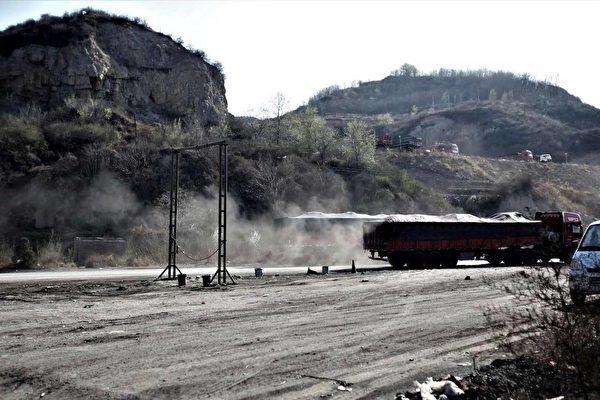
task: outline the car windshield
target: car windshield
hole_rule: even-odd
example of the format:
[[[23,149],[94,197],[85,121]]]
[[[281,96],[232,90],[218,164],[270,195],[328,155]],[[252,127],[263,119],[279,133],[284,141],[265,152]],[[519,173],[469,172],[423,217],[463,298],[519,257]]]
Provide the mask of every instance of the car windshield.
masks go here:
[[[589,228],[582,240],[580,248],[582,250],[600,250],[600,225],[596,225]]]

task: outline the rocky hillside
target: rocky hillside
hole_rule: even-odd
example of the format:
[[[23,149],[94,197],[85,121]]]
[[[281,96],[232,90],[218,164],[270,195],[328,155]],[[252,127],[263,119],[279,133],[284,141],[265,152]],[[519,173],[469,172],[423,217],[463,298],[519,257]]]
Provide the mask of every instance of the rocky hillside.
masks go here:
[[[380,157],[385,158],[397,168],[406,172],[412,177],[429,187],[437,188],[451,204],[470,213],[486,215],[509,210],[519,211],[527,215],[539,210],[574,210],[581,213],[586,224],[600,217],[600,194],[597,189],[600,185],[600,166],[568,163],[542,163],[477,157],[437,154],[401,153],[380,151]]]
[[[202,125],[215,125],[224,121],[227,113],[227,104],[225,96],[224,78],[218,67],[209,63],[201,52],[191,52],[168,36],[153,31],[141,22],[113,16],[95,10],[84,10],[62,17],[45,16],[40,21],[29,21],[0,32],[0,95],[7,97],[6,104],[15,108],[31,101],[47,109],[61,105],[70,97],[105,100],[146,121],[161,120],[165,117],[192,116],[198,119]]]
[[[595,156],[600,149],[600,110],[584,103],[561,88],[547,83],[535,81],[527,77],[502,72],[442,70],[428,75],[408,74],[388,77],[380,81],[366,82],[347,89],[329,88],[322,91],[312,98],[309,104],[315,107],[334,125],[346,119],[362,118],[370,121],[380,133],[421,136],[428,145],[440,141],[457,143],[465,154],[497,157],[514,153],[523,149],[529,149],[537,154],[549,152],[554,154],[556,160],[564,160],[564,152],[569,153],[570,158],[600,163],[600,159]]]

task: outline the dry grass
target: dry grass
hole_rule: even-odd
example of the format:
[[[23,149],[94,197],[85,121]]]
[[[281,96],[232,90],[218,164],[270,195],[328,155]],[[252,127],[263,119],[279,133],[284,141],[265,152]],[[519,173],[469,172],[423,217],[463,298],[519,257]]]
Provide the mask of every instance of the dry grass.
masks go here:
[[[108,255],[104,255],[96,254],[98,255],[93,255],[87,258],[85,265],[89,268],[110,267],[116,267],[123,264],[121,259],[110,254]]]
[[[43,268],[66,267],[71,267],[75,265],[66,256],[62,242],[53,236],[51,236],[48,241],[38,248],[37,255],[37,262],[38,266]]]
[[[0,270],[9,266],[12,265],[12,258],[14,253],[14,249],[8,241],[4,240],[0,240]]]

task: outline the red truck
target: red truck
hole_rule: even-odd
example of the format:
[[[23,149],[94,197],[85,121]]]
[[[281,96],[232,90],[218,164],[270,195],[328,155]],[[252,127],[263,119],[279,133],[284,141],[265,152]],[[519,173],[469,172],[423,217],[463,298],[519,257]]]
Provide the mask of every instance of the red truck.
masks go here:
[[[425,266],[455,266],[459,259],[484,259],[493,265],[523,265],[536,264],[538,260],[547,261],[552,258],[559,258],[564,261],[569,260],[581,235],[581,217],[575,212],[537,212],[534,220],[530,220],[518,213],[499,213],[490,218],[480,218],[465,214],[454,214],[440,217],[416,215],[405,215],[391,216],[382,222],[364,222],[363,227],[363,248],[371,253],[372,259],[387,259],[394,268],[401,268],[405,266],[413,268]]]

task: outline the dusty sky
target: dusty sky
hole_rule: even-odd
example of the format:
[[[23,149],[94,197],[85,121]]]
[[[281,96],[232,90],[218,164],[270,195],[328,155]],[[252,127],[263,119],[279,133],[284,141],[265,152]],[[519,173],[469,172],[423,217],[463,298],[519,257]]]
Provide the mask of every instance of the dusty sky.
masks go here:
[[[425,71],[440,68],[472,69],[483,68],[530,73],[533,77],[556,83],[588,103],[600,107],[600,58],[598,49],[600,2],[552,1],[506,1],[502,2],[448,1],[232,1],[24,1],[0,0],[0,29],[46,13],[57,15],[87,6],[145,19],[152,28],[183,39],[185,43],[205,51],[211,59],[220,61],[224,67],[230,112],[236,115],[258,115],[278,91],[286,94],[292,108],[302,104],[319,89],[334,84],[347,85],[354,81],[380,80],[406,61]]]

